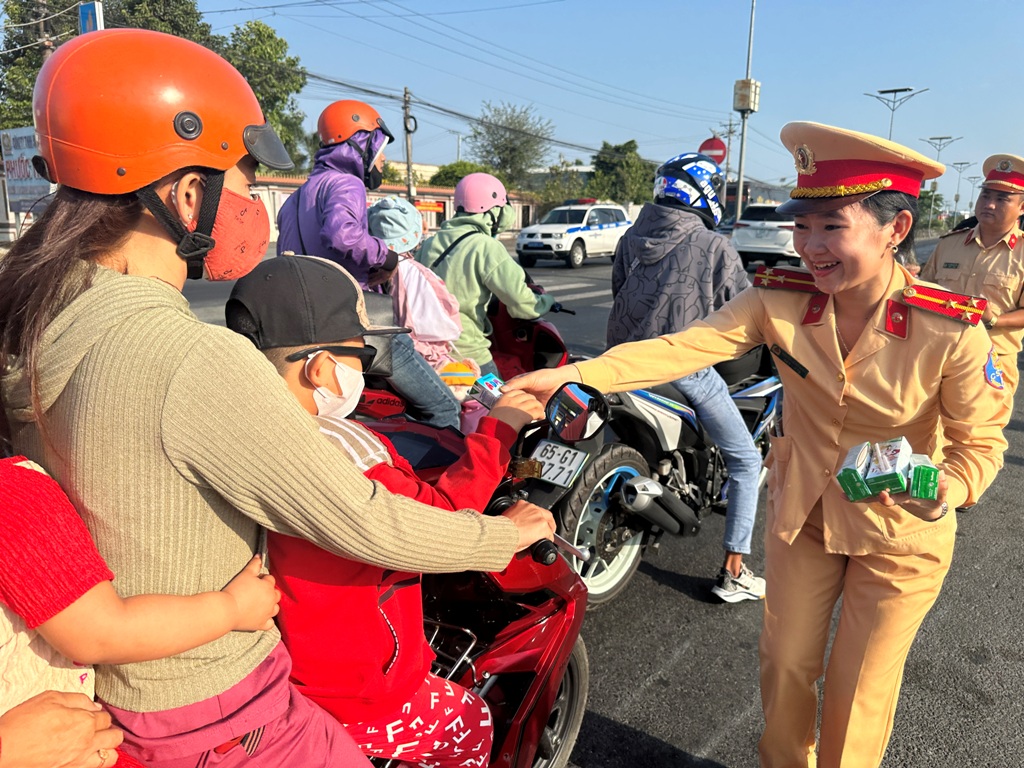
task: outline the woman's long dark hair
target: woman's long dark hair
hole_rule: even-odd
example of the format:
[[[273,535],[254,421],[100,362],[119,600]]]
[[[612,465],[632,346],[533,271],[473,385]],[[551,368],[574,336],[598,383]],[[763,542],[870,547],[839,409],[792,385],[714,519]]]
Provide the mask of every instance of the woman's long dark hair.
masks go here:
[[[46,328],[66,305],[90,286],[95,267],[86,272],[84,278],[72,277],[72,268],[81,261],[95,265],[101,258],[119,247],[134,230],[143,209],[135,194],[110,196],[93,194],[60,186],[51,204],[38,219],[0,260],[0,370],[6,370],[18,360],[30,376],[32,405],[39,416],[41,412],[36,385],[37,377],[36,365],[38,345]],[[6,404],[0,401],[0,445],[10,442],[10,426],[6,417]]]
[[[882,191],[864,199],[861,204],[875,219],[880,226],[884,226],[892,222],[901,211],[905,210],[911,213],[914,223],[904,240],[900,243],[896,255],[898,260],[902,262],[914,254],[915,231],[918,218],[918,199],[906,193],[894,191]]]

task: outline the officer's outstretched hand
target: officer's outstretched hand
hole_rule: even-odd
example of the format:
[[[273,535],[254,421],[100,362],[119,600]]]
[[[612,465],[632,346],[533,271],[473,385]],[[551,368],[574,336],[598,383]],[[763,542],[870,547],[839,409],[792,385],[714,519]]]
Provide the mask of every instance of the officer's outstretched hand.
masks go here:
[[[937,500],[913,498],[909,492],[894,494],[889,494],[886,490],[876,496],[880,504],[887,507],[897,506],[909,513],[927,521],[937,521],[942,515],[941,503],[945,501],[948,488],[948,483],[944,470],[940,469],[939,474]]]
[[[563,384],[569,382],[582,382],[579,372],[575,365],[568,365],[557,368],[542,369],[517,376],[507,382],[500,390],[506,393],[521,390],[533,395],[539,401],[546,404],[555,391]]]

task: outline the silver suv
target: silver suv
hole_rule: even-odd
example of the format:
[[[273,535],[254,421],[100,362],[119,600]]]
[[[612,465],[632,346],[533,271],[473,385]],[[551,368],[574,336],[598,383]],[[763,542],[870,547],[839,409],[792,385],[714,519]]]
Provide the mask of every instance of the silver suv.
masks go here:
[[[776,205],[758,204],[751,204],[744,209],[739,220],[734,223],[731,237],[733,246],[738,251],[745,267],[754,260],[762,260],[766,266],[774,266],[781,260],[799,260],[793,244],[794,220],[792,215],[776,213]]]
[[[526,268],[533,267],[538,259],[563,259],[570,268],[579,268],[588,256],[613,255],[619,240],[632,223],[629,219],[626,209],[616,204],[600,202],[593,199],[571,200],[549,211],[537,224],[524,228],[517,237],[516,250],[520,264]]]

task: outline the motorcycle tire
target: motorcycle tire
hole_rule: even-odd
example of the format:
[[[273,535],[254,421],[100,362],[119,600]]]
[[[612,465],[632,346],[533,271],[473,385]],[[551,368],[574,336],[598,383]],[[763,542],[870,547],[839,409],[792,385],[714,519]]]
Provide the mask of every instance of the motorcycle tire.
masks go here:
[[[646,540],[646,530],[626,526],[608,515],[619,516],[613,501],[621,483],[633,477],[649,475],[649,468],[642,455],[633,448],[615,443],[605,447],[586,468],[571,493],[560,505],[558,533],[579,548],[590,551],[591,557],[587,562],[572,561],[589,590],[588,603],[589,610],[611,601],[625,589],[638,567],[642,557]]]
[[[532,768],[565,768],[568,764],[585,714],[589,689],[589,661],[583,638],[577,637],[558,691],[539,743]]]

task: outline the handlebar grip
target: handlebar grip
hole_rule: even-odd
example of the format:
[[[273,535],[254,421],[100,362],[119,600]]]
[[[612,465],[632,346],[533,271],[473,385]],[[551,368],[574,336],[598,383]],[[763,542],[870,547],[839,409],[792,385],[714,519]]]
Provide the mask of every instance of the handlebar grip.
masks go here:
[[[543,565],[548,566],[552,565],[557,559],[559,555],[557,548],[551,541],[543,539],[530,546],[530,552],[533,560]]]

